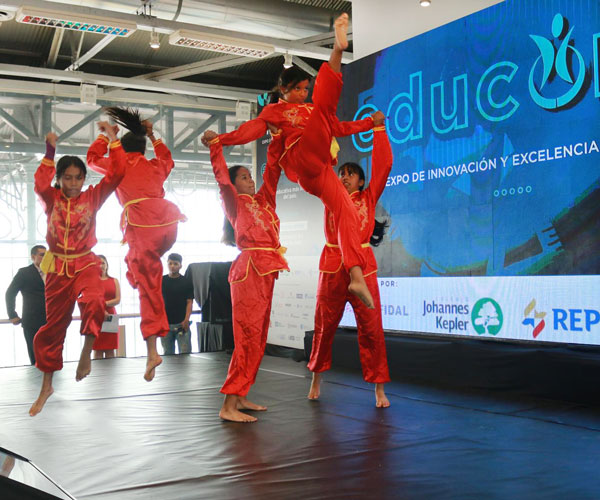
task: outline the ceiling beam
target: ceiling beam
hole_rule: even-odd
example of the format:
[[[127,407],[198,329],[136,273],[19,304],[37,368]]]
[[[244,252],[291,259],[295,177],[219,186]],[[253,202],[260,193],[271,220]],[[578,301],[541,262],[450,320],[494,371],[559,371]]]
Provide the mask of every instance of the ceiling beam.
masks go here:
[[[86,62],[97,54],[109,44],[117,38],[113,36],[107,35],[84,54],[78,57],[73,61],[71,65],[66,68],[65,67],[65,71],[73,71],[77,69]],[[64,31],[62,30],[56,30],[59,31]]]
[[[85,117],[76,124],[63,133],[58,137],[57,142],[61,142],[65,140],[74,134],[82,128],[87,125],[101,115],[103,111],[102,106],[95,111]]]
[[[56,29],[53,38],[46,65],[46,67],[50,68],[54,68],[56,63],[57,58],[59,53],[65,31],[61,29]]]
[[[32,140],[37,136],[21,123],[11,115],[7,112],[4,109],[0,108],[0,119],[4,121],[7,125],[20,134],[28,140]]]
[[[191,96],[233,100],[254,101],[260,91],[249,89],[238,88],[215,85],[170,81],[164,83],[151,81],[138,78],[127,78],[72,71],[67,72],[59,70],[7,64],[0,64],[0,75],[82,83],[88,83],[107,86],[176,94]]]
[[[314,69],[314,68],[304,61],[299,57],[294,55],[293,57],[292,55],[292,63],[313,77],[317,75],[318,71]]]
[[[42,143],[29,143],[0,142],[0,153],[40,154],[44,154],[46,146]],[[194,153],[171,151],[174,162],[195,163],[204,163],[208,164],[210,161],[210,154],[207,150]],[[86,157],[89,146],[70,146],[59,144],[57,146],[57,154],[62,155],[72,155]],[[233,151],[232,156],[237,163],[251,164],[253,156],[244,154],[237,154]]]

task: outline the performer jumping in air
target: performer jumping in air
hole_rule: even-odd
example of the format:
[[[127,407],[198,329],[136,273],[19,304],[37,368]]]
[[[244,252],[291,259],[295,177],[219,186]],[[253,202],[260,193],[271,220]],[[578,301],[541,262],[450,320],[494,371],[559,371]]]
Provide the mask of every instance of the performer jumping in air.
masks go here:
[[[226,380],[220,391],[226,395],[219,415],[222,420],[238,422],[253,422],[258,419],[239,410],[263,411],[268,408],[248,401],[246,397],[255,379],[266,346],[274,284],[280,271],[289,270],[279,239],[279,219],[275,211],[276,201],[276,190],[281,171],[276,162],[283,148],[281,138],[274,134],[273,141],[268,150],[267,166],[263,176],[263,184],[257,193],[249,170],[242,166],[235,166],[228,169],[222,153],[222,146],[216,133],[209,132],[203,136],[204,145],[210,146],[211,161],[220,192],[226,217],[231,224],[229,229],[225,226],[223,242],[236,246],[242,251],[232,265],[229,275],[231,289],[233,332],[235,345]]]
[[[279,81],[279,91],[282,96],[278,103],[267,105],[256,119],[244,123],[236,131],[219,135],[221,144],[226,145],[244,144],[261,137],[266,133],[267,125],[282,130],[285,149],[278,161],[289,179],[300,184],[305,191],[318,197],[333,214],[336,224],[344,265],[350,276],[349,291],[357,296],[369,307],[373,307],[373,300],[363,276],[364,261],[358,236],[358,218],[348,194],[331,168],[337,153],[333,154],[332,138],[350,135],[368,130],[383,123],[385,115],[378,111],[368,118],[353,122],[340,122],[336,116],[336,109],[342,87],[341,66],[342,55],[348,44],[346,36],[348,25],[348,14],[342,14],[335,22],[335,43],[328,63],[322,65],[315,82],[312,105],[305,103],[308,93],[309,77],[295,67],[284,70]]]
[[[342,255],[339,247],[334,217],[329,210],[325,210],[325,228],[326,244],[321,255],[313,343],[308,368],[314,373],[308,397],[314,400],[320,397],[321,372],[330,369],[333,337],[343,315],[347,300],[352,304],[357,324],[360,357],[364,380],[375,384],[376,407],[386,407],[390,405],[384,391],[384,384],[390,381],[385,347],[379,291],[377,277],[377,265],[371,246],[380,244],[386,225],[375,220],[375,207],[384,189],[392,166],[393,157],[384,126],[374,128],[372,163],[372,177],[368,187],[364,190],[365,176],[361,167],[354,163],[347,163],[338,168],[338,174],[354,205],[353,210],[358,214],[360,222],[359,233],[366,262],[365,279],[374,300],[375,309],[368,309],[354,296],[345,292],[350,279],[342,264]]]
[[[63,367],[62,351],[67,328],[71,322],[74,306],[78,301],[81,309],[81,333],[85,339],[76,373],[76,380],[80,381],[91,372],[91,351],[95,338],[99,335],[104,318],[105,303],[101,277],[100,259],[90,251],[97,242],[95,232],[97,211],[123,178],[125,154],[116,135],[118,127],[100,121],[99,126],[107,135],[110,146],[110,155],[106,162],[112,165],[105,177],[96,185],[82,191],[87,171],[82,160],[74,156],[61,156],[55,170],[54,161],[57,137],[53,132],[46,135],[46,154],[34,176],[34,188],[42,204],[47,217],[47,238],[48,248],[40,267],[46,274],[46,307],[47,323],[41,327],[34,338],[34,348],[37,367],[43,372],[42,385],[39,396],[29,410],[31,416],[37,415],[53,392],[52,381],[53,373]],[[56,186],[50,185],[56,175]]]
[[[116,192],[118,200],[123,207],[121,226],[129,250],[125,259],[128,267],[127,278],[132,287],[138,289],[141,309],[141,331],[147,346],[147,362],[144,377],[148,382],[154,378],[155,368],[163,362],[156,348],[157,338],[164,336],[170,331],[162,295],[162,268],[161,258],[172,246],[176,240],[178,222],[187,220],[174,204],[164,199],[165,194],[163,185],[174,165],[170,152],[164,143],[154,136],[151,122],[141,119],[139,112],[135,110],[112,107],[106,109],[106,113],[120,125],[130,130],[121,139],[126,154],[125,177]],[[105,157],[109,140],[101,134],[88,150],[87,159],[90,168],[102,174],[110,171],[112,163]],[[151,160],[145,159],[146,137],[150,139],[154,148],[155,158]]]

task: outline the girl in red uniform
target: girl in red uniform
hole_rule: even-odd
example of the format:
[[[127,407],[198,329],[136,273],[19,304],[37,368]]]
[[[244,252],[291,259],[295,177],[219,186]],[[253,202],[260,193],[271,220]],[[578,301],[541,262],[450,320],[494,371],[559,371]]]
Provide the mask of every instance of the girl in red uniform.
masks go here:
[[[152,124],[146,120],[142,121],[138,111],[119,108],[107,108],[107,113],[118,123],[131,131],[122,137],[123,148],[127,152],[124,178],[116,192],[118,200],[124,209],[121,220],[121,225],[129,250],[125,260],[128,266],[127,278],[132,287],[138,289],[140,301],[141,331],[146,342],[148,355],[144,378],[150,382],[154,377],[156,367],[163,362],[156,349],[156,338],[165,336],[170,331],[162,295],[162,285],[163,267],[160,258],[173,246],[177,236],[177,223],[186,219],[174,204],[164,199],[165,194],[163,186],[174,165],[170,152],[164,143],[153,135]],[[90,168],[101,173],[109,171],[111,166],[109,159],[105,157],[109,140],[101,134],[88,150],[87,159]],[[154,148],[155,158],[151,160],[145,159],[146,137],[150,139]]]
[[[116,314],[116,310],[115,306],[120,303],[120,285],[118,279],[108,276],[108,263],[105,255],[97,255],[101,260],[101,269],[102,271],[101,280],[104,292],[105,306],[105,311],[106,315],[112,315]],[[119,336],[118,332],[106,332],[102,331],[96,339],[93,345],[93,359],[111,358],[115,357],[119,342]]]
[[[386,184],[393,162],[391,149],[384,126],[374,128],[374,137],[372,159],[372,177],[368,187],[363,190],[365,182],[364,172],[360,166],[352,163],[343,165],[338,169],[339,177],[350,195],[354,205],[353,210],[358,214],[360,222],[359,233],[366,262],[365,279],[375,303],[375,309],[368,309],[354,296],[346,293],[349,277],[342,265],[342,256],[339,246],[334,218],[329,210],[325,210],[325,229],[326,243],[321,256],[314,333],[311,355],[308,368],[314,373],[308,399],[318,399],[320,392],[321,373],[331,367],[331,349],[334,335],[343,314],[347,300],[352,304],[357,324],[360,356],[364,379],[375,384],[376,407],[386,407],[390,405],[384,391],[384,384],[390,380],[389,376],[383,330],[380,300],[377,278],[377,264],[370,244],[379,244],[385,226],[378,224],[380,229],[379,239],[375,238],[375,208]]]
[[[320,198],[335,218],[344,265],[351,278],[348,291],[358,296],[368,307],[373,307],[373,301],[363,276],[364,262],[357,233],[358,219],[348,195],[332,170],[332,138],[349,135],[369,130],[375,125],[381,125],[385,119],[383,113],[377,112],[365,119],[353,122],[340,122],[336,116],[336,109],[342,87],[341,68],[342,54],[348,44],[346,37],[349,17],[343,13],[335,22],[336,39],[329,62],[322,65],[315,83],[313,95],[314,104],[306,104],[309,81],[306,75],[293,67],[283,72],[279,85],[279,91],[283,97],[279,102],[266,106],[257,118],[241,125],[236,131],[219,135],[222,145],[243,144],[262,137],[269,125],[282,131],[285,148],[278,161],[290,180],[298,182],[305,191]]]
[[[238,410],[266,410],[266,407],[252,403],[245,398],[255,380],[266,345],[274,285],[280,271],[289,270],[279,239],[279,219],[275,211],[277,185],[281,172],[276,160],[282,149],[282,141],[275,135],[268,151],[267,165],[263,177],[263,184],[257,193],[249,171],[243,166],[234,166],[228,170],[222,152],[222,146],[217,135],[213,132],[203,136],[204,145],[210,145],[211,160],[216,179],[219,186],[226,217],[234,228],[233,241],[225,233],[223,242],[238,246],[241,252],[232,265],[229,275],[231,289],[233,330],[235,347],[226,380],[220,391],[226,395],[219,416],[224,420],[239,422],[253,422],[257,419]]]
[[[39,397],[32,405],[29,412],[31,416],[37,415],[53,392],[52,381],[53,373],[63,367],[62,350],[67,328],[70,324],[75,303],[79,302],[81,310],[81,333],[85,339],[76,373],[77,382],[87,376],[91,370],[91,354],[93,342],[100,332],[104,316],[105,304],[102,291],[100,261],[91,251],[97,240],[95,235],[96,213],[121,180],[124,172],[120,166],[126,156],[116,136],[118,127],[113,127],[106,122],[99,122],[100,128],[105,131],[110,139],[110,161],[115,167],[96,185],[82,191],[86,173],[86,166],[79,158],[72,156],[63,156],[54,168],[54,158],[57,136],[53,132],[46,135],[46,154],[35,174],[35,191],[40,199],[47,217],[47,236],[48,249],[40,267],[46,274],[45,286],[47,323],[38,331],[34,339],[35,364],[43,373],[42,385]],[[56,176],[57,184],[52,187],[52,180]]]

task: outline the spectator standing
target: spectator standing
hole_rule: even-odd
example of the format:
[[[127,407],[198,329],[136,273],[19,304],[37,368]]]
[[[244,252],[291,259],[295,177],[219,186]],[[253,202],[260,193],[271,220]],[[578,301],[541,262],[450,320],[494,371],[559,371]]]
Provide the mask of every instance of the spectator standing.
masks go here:
[[[19,269],[6,291],[5,297],[8,316],[13,325],[22,325],[30,362],[35,366],[35,357],[33,349],[33,339],[39,328],[46,323],[44,274],[39,267],[46,251],[46,247],[42,245],[34,245],[30,252],[32,264],[26,267]],[[22,296],[22,313],[20,318],[15,309],[16,295],[20,292]]]
[[[190,318],[194,296],[193,285],[190,279],[179,273],[182,267],[182,255],[175,253],[171,253],[168,257],[168,264],[169,274],[163,276],[162,285],[162,295],[164,300],[166,313],[169,325],[169,331],[167,335],[161,338],[164,354],[175,354],[175,342],[177,345],[179,354],[187,354],[191,353],[191,345]]]

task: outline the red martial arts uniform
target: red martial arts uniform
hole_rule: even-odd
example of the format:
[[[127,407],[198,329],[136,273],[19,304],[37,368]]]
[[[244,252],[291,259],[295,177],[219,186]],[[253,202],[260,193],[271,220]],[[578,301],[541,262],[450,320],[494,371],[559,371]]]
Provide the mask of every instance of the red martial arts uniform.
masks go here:
[[[177,222],[186,220],[175,204],[164,199],[165,194],[163,185],[174,165],[170,151],[159,138],[153,144],[156,159],[148,160],[143,154],[134,152],[126,153],[126,174],[116,192],[118,200],[124,209],[121,220],[121,225],[129,250],[125,260],[128,266],[127,278],[133,288],[138,288],[140,300],[141,330],[144,340],[153,335],[165,336],[169,330],[162,292],[163,267],[160,258],[173,246],[177,236]],[[108,139],[101,134],[88,150],[87,159],[88,165],[95,171],[101,173],[108,171],[110,164],[104,156],[107,150]]]
[[[49,248],[40,267],[46,274],[45,286],[47,323],[39,330],[34,338],[34,349],[37,367],[44,372],[53,372],[63,368],[62,351],[67,328],[70,324],[75,303],[79,302],[82,317],[80,330],[82,334],[91,334],[97,337],[104,319],[105,302],[101,278],[100,259],[90,251],[97,242],[95,234],[96,213],[108,197],[116,188],[124,174],[123,163],[125,155],[119,140],[110,144],[111,151],[108,160],[114,163],[114,168],[95,186],[91,186],[75,198],[67,198],[61,190],[51,186],[55,173],[54,161],[48,157],[43,159],[35,174],[35,191],[40,199],[47,217],[47,233],[46,238]]]
[[[242,251],[232,265],[229,275],[229,280],[231,287],[233,330],[235,347],[225,383],[221,389],[221,393],[246,396],[255,379],[266,346],[274,284],[280,270],[290,270],[282,254],[283,249],[279,241],[279,219],[275,211],[276,201],[276,190],[281,171],[276,164],[277,152],[281,153],[282,143],[275,137],[273,144],[269,147],[267,164],[263,179],[263,184],[255,195],[239,194],[231,182],[218,138],[210,146],[211,162],[220,191],[226,215],[234,228],[237,247]]]
[[[325,229],[326,243],[320,259],[320,274],[317,292],[314,333],[311,355],[308,367],[312,372],[321,372],[329,369],[331,365],[331,351],[334,334],[342,317],[347,300],[352,304],[357,324],[360,356],[364,380],[373,383],[385,383],[390,380],[389,375],[382,323],[381,305],[377,277],[377,264],[369,241],[375,225],[375,208],[386,184],[393,160],[390,146],[384,127],[375,127],[374,132],[374,140],[372,158],[372,177],[368,187],[362,191],[356,191],[350,195],[360,220],[359,232],[365,259],[367,263],[364,270],[366,282],[374,301],[374,309],[367,308],[358,298],[347,291],[350,279],[342,264],[342,257],[336,237],[337,233],[331,211],[325,210]]]
[[[241,125],[237,130],[219,136],[223,145],[243,144],[262,137],[266,132],[268,122],[282,131],[285,148],[279,160],[279,164],[284,170],[289,179],[300,184],[305,191],[318,197],[332,213],[338,229],[338,237],[346,269],[356,266],[365,267],[357,232],[359,221],[347,192],[333,171],[332,144],[333,137],[340,137],[370,130],[373,126],[372,117],[352,122],[340,122],[336,116],[337,105],[342,87],[341,73],[335,73],[327,63],[323,63],[316,79],[313,94],[314,104],[289,103],[283,100],[266,106],[257,118]]]

